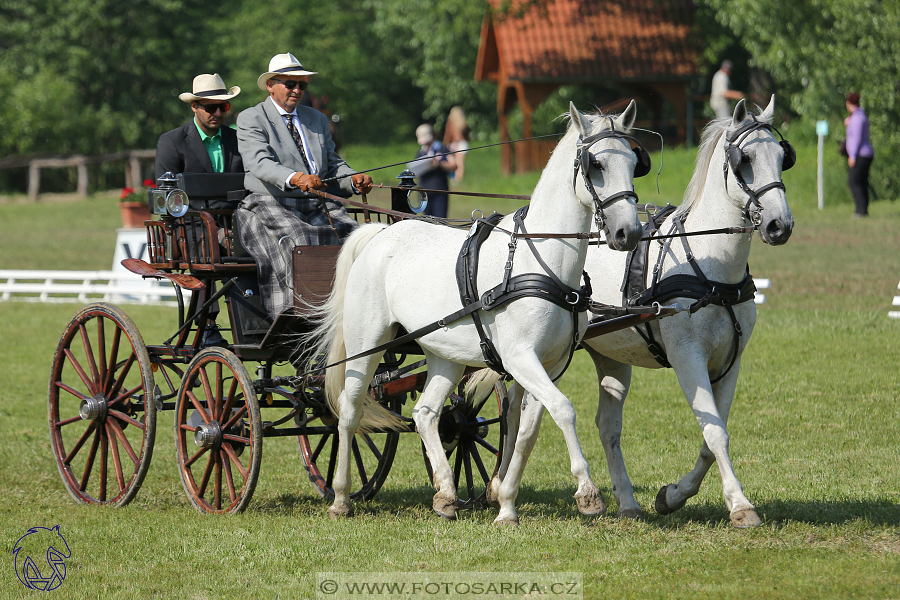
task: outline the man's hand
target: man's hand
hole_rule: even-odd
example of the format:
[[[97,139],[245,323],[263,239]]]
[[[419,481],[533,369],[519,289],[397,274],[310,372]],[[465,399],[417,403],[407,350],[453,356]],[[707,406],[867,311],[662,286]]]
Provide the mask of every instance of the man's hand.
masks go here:
[[[355,187],[363,194],[367,194],[371,191],[373,183],[371,177],[367,174],[362,174],[358,173],[351,176],[351,179]]]
[[[305,192],[321,189],[324,186],[320,178],[316,175],[308,175],[297,172],[290,180],[291,185]]]

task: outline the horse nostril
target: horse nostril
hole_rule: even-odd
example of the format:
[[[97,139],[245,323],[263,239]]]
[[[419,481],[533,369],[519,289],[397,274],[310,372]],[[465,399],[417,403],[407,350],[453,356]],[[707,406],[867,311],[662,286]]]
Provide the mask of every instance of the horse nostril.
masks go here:
[[[766,232],[770,240],[776,244],[781,244],[786,242],[790,236],[792,231],[792,224],[776,219],[777,220],[770,221],[766,227]]]
[[[634,249],[640,240],[641,234],[641,229],[625,228],[624,227],[619,229],[615,233],[615,247],[619,250],[630,251]]]

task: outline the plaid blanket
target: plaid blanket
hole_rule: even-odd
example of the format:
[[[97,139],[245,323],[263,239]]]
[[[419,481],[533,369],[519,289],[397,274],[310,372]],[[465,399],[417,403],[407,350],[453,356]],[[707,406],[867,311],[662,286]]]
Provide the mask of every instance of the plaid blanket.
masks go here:
[[[340,244],[358,225],[341,204],[316,198],[277,197],[260,194],[251,194],[244,198],[236,212],[236,216],[239,223],[242,244],[257,262],[260,292],[266,310],[273,319],[294,304],[292,266],[288,254],[296,245],[327,245]],[[287,236],[291,241],[283,240]]]

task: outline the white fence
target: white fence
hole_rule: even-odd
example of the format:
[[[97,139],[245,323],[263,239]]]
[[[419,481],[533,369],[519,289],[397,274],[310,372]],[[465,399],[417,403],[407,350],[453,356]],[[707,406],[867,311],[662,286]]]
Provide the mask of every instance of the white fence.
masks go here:
[[[148,279],[129,273],[106,271],[52,271],[30,270],[0,270],[0,301],[15,301],[61,303],[87,303],[105,301],[121,304],[147,304],[177,306],[175,289],[170,282]]]
[[[771,281],[768,279],[760,279],[754,278],[754,282],[758,290],[769,289],[771,286]],[[764,304],[766,300],[766,295],[757,291],[754,299],[756,304]]]
[[[889,317],[892,318],[900,319],[900,311],[889,311],[888,314]],[[900,306],[900,296],[894,296],[892,304],[894,306]],[[900,289],[900,283],[898,283],[898,289]]]

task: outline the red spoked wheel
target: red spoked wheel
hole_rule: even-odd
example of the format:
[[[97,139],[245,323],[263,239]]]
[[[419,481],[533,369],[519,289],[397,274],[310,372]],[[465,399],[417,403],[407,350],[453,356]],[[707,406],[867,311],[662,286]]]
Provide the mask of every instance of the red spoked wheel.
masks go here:
[[[58,468],[68,492],[80,503],[123,506],[135,497],[149,468],[152,455],[156,425],[155,388],[149,354],[133,321],[119,307],[105,303],[94,303],[78,311],[70,321],[57,347],[51,370],[48,413],[51,443]]]
[[[235,354],[223,348],[211,347],[200,351],[189,364],[177,396],[175,411],[175,439],[178,468],[184,488],[193,505],[201,512],[218,514],[242,512],[248,504],[257,485],[262,453],[262,426],[258,402],[248,372]]]
[[[311,429],[310,433],[298,436],[301,458],[310,481],[320,496],[330,500],[334,499],[333,481],[338,455],[338,434],[336,428],[337,420],[326,406],[323,398],[320,404],[306,407],[305,426]],[[353,486],[350,496],[353,501],[368,500],[373,498],[387,478],[395,456],[400,434],[394,431],[379,433],[358,433],[351,444],[351,475]],[[396,396],[387,400],[385,406],[395,413],[401,414],[403,396]]]
[[[507,401],[507,389],[501,380],[494,387],[495,402],[489,402],[490,394],[478,401],[467,401],[459,395],[452,393],[443,407],[439,423],[439,433],[443,448],[454,473],[454,481],[459,499],[458,508],[480,508],[486,506],[486,492],[492,478],[498,472],[502,459],[502,452],[507,433],[504,406]],[[429,481],[433,480],[433,470],[423,445],[422,450]],[[496,416],[489,414],[485,406],[497,408]],[[459,486],[463,475],[465,486]]]

